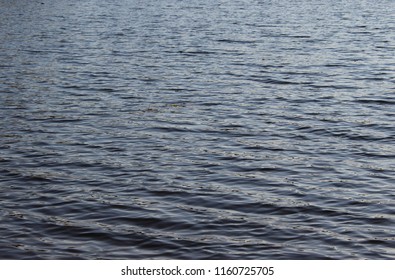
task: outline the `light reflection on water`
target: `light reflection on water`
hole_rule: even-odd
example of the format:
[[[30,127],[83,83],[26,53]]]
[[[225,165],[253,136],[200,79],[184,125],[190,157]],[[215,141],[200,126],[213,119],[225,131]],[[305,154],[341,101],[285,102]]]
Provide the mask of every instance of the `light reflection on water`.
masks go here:
[[[393,2],[384,0],[373,3],[366,1],[253,1],[157,1],[150,3],[139,1],[46,1],[18,1],[0,3],[0,173],[1,236],[0,257],[14,259],[178,258],[183,259],[385,259],[394,257],[394,126],[395,54]]]

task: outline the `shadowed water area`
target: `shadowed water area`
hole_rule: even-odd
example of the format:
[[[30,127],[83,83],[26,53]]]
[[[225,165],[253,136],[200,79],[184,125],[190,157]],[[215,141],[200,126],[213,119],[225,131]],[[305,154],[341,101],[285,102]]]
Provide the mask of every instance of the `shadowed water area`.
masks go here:
[[[313,0],[279,1],[261,0],[119,0],[115,1],[95,0],[0,0],[0,259],[354,259],[395,259],[395,2],[391,0]]]

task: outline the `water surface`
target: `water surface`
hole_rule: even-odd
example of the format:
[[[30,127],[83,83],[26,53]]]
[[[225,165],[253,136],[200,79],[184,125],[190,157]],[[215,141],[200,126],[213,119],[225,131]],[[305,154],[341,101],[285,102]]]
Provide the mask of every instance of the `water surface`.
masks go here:
[[[127,0],[12,1],[0,0],[0,237],[0,259],[393,259],[395,255],[395,39],[395,2],[391,0],[306,1],[231,0],[161,0],[149,1]]]

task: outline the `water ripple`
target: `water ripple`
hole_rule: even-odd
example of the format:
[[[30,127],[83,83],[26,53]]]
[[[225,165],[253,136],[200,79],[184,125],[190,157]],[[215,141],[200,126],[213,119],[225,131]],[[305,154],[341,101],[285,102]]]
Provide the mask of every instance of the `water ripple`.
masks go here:
[[[393,2],[386,0],[376,1],[374,5],[367,1],[277,1],[273,3],[253,0],[226,2],[158,1],[151,3],[136,1],[36,1],[18,0],[0,4],[0,218],[0,259],[371,259],[394,259],[395,192],[394,99],[395,41],[390,35],[395,28],[392,18]]]

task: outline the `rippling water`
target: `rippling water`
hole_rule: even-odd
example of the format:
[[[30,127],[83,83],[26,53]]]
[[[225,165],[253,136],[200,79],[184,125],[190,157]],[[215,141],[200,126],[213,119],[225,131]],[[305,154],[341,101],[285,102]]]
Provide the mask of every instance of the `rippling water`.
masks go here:
[[[115,1],[97,0],[0,0],[0,258],[5,259],[148,259],[395,259],[395,2],[391,0],[308,0],[197,0],[119,0]]]

